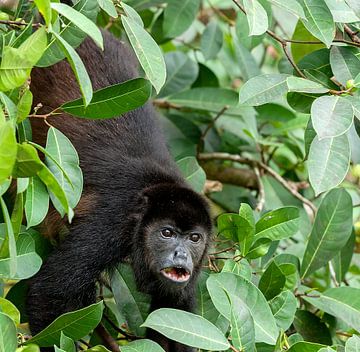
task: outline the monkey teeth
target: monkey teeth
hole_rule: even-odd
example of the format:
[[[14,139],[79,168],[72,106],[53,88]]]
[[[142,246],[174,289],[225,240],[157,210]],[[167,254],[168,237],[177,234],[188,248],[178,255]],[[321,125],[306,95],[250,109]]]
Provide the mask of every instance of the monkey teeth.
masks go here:
[[[169,267],[161,270],[161,273],[167,278],[175,282],[184,282],[188,281],[190,277],[190,273],[185,269],[180,267]]]

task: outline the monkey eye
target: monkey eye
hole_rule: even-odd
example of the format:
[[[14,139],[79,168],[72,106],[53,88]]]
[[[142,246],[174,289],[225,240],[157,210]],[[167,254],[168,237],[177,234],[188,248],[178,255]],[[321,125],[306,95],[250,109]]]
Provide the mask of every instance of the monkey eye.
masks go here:
[[[201,237],[200,234],[196,233],[192,233],[191,235],[190,233],[189,239],[193,242],[197,242],[199,241]]]
[[[171,229],[167,228],[161,230],[161,235],[165,238],[169,238],[173,237],[174,233]]]

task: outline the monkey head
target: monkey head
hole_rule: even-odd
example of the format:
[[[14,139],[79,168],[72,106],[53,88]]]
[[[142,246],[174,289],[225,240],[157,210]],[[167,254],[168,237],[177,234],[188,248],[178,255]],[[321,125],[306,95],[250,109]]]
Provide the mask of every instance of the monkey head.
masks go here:
[[[195,280],[201,267],[202,262],[210,242],[211,232],[211,221],[206,202],[202,197],[189,188],[172,184],[164,184],[151,187],[144,192],[145,204],[143,217],[139,232],[142,237],[141,241],[135,241],[142,244],[142,262],[145,267],[137,274],[145,276],[145,270],[153,277],[152,282],[156,282],[161,288],[170,291],[181,289]],[[140,256],[138,256],[134,267],[140,265]]]

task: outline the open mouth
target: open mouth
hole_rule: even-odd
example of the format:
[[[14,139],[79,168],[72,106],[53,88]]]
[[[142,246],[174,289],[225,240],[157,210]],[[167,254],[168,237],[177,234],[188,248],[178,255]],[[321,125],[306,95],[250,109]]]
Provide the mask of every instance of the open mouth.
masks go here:
[[[175,282],[182,283],[188,281],[190,277],[190,273],[185,268],[179,267],[168,267],[163,269],[162,268],[161,272],[165,277]]]

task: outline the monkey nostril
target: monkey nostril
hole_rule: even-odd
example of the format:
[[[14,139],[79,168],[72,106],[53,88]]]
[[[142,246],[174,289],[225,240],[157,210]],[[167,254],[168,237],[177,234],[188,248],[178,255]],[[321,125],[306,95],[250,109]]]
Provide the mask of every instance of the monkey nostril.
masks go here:
[[[180,258],[187,259],[187,253],[185,251],[179,250],[175,250],[174,255],[175,258]]]

